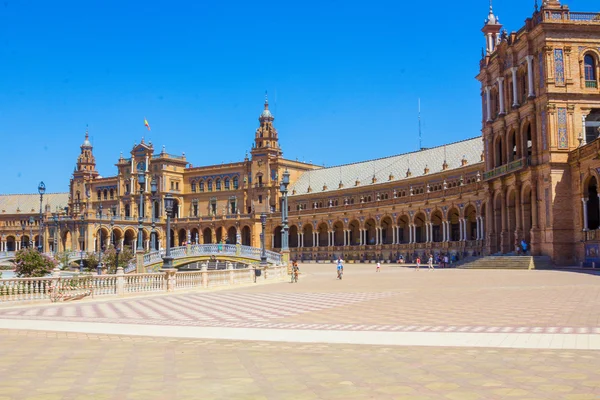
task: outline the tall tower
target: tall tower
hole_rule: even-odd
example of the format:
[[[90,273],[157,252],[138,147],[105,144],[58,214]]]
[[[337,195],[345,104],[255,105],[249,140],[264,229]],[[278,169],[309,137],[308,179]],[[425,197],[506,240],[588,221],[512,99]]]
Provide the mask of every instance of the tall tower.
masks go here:
[[[264,109],[259,117],[260,126],[257,129],[255,135],[255,142],[252,151],[252,155],[260,153],[267,154],[271,156],[280,156],[282,153],[278,143],[278,135],[277,131],[273,125],[274,117],[269,109],[268,97],[265,95]]]
[[[76,179],[84,176],[89,178],[98,176],[98,172],[96,169],[95,157],[93,155],[93,147],[89,140],[89,133],[87,129],[86,130],[84,143],[80,146],[81,152],[77,160],[77,164],[73,176]]]
[[[500,36],[499,36],[502,26],[499,22],[499,18],[495,16],[493,12],[492,1],[490,0],[489,13],[484,26],[482,30],[486,39],[486,55],[491,55],[494,51],[499,40]]]

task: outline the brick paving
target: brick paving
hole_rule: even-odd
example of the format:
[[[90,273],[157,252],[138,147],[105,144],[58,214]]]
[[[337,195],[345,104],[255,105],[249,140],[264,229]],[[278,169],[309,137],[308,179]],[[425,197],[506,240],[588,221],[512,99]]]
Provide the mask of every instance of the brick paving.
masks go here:
[[[61,321],[74,321],[102,325],[164,326],[176,330],[189,326],[234,328],[248,333],[248,340],[226,340],[148,336],[130,336],[39,331],[0,330],[0,399],[156,399],[186,398],[219,399],[503,399],[600,399],[600,350],[551,350],[540,345],[538,349],[393,346],[322,343],[267,342],[256,339],[256,328],[285,332],[349,331],[438,333],[443,336],[461,333],[488,335],[499,333],[526,333],[531,339],[547,333],[591,337],[600,334],[600,276],[552,271],[522,271],[418,270],[385,266],[377,274],[374,266],[347,265],[343,281],[335,280],[335,266],[327,265],[301,265],[302,274],[299,284],[284,283],[213,292],[196,292],[122,299],[82,301],[75,303],[0,308],[0,321],[51,321],[60,332]]]

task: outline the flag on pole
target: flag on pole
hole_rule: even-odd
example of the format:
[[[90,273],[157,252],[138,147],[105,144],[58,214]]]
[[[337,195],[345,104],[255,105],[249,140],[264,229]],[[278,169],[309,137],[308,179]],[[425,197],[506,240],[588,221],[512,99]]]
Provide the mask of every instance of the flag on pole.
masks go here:
[[[151,129],[150,126],[146,118],[144,120],[144,124],[150,132]]]

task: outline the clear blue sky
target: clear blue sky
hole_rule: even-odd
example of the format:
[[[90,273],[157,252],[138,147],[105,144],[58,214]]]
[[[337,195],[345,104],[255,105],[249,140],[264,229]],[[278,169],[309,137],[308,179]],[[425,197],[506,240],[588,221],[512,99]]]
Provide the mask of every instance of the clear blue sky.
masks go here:
[[[351,0],[257,1],[160,1],[135,2],[108,0],[75,1],[1,0],[0,11],[0,193],[33,193],[42,179],[50,192],[66,191],[88,125],[100,174],[107,176],[116,174],[115,164],[121,151],[126,155],[142,136],[175,155],[185,151],[190,163],[201,165],[242,160],[252,142],[267,89],[285,157],[333,165],[412,151],[418,148],[417,98],[421,97],[423,142],[426,147],[477,136],[480,132],[480,110],[479,85],[475,79],[484,39],[480,30],[488,11],[488,0],[446,1]],[[494,10],[508,31],[519,29],[533,10],[534,0],[494,0]],[[575,11],[598,11],[598,0],[571,0],[568,5]],[[148,133],[143,125],[146,116],[153,130]]]

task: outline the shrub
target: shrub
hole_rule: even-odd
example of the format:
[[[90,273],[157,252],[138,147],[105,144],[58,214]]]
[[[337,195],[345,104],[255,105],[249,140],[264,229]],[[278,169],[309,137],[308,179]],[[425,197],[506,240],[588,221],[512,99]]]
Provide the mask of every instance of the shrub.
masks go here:
[[[15,271],[17,277],[44,277],[51,273],[52,271],[58,264],[55,260],[45,255],[40,253],[33,247],[18,250],[15,256],[15,265],[16,263]]]

